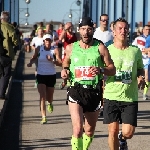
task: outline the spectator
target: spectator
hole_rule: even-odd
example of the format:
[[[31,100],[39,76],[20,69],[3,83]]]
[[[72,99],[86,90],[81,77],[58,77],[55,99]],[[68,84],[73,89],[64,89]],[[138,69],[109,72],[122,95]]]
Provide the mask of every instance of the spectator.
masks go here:
[[[20,48],[20,44],[19,46],[20,42],[20,32],[17,25],[17,22],[13,22],[12,24],[15,30],[16,36],[17,36],[18,44],[14,49],[16,54],[17,50],[21,49]]]
[[[107,14],[102,14],[100,17],[100,27],[96,28],[96,29],[93,36],[94,38],[103,42],[104,43],[108,42],[108,41],[113,39],[112,33],[108,30],[108,24],[109,18]]]
[[[11,74],[11,69],[12,61],[14,58],[15,53],[14,52],[13,46],[17,46],[18,45],[17,41],[17,37],[14,29],[13,26],[8,23],[9,19],[9,12],[4,11],[2,12],[1,13],[1,29],[3,33],[4,38],[3,43],[4,49],[6,50],[6,54],[4,54],[4,58],[7,59],[7,64],[4,65],[4,73],[2,77],[0,79],[0,97],[1,99],[5,99],[5,96],[6,90],[8,86],[9,81]]]

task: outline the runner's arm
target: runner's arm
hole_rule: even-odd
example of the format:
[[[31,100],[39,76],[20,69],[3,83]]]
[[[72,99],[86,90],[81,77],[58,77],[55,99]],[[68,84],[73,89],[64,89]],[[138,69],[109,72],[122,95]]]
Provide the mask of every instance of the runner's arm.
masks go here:
[[[38,56],[38,54],[40,50],[40,46],[36,48],[35,49],[34,53],[31,59],[30,60],[30,64],[33,64],[37,58]]]
[[[137,77],[139,78],[143,78],[145,75],[144,67],[142,58],[142,54],[140,50],[138,51],[137,60]]]
[[[66,54],[65,58],[62,64],[63,68],[66,67],[64,68],[68,67],[69,69],[71,61],[70,58],[72,50],[72,44],[68,44],[70,45],[67,45],[65,52]]]
[[[58,48],[57,47],[54,51],[55,55],[54,57],[56,57],[55,61],[54,62],[56,66],[62,66],[62,60],[61,60]]]
[[[99,51],[101,55],[101,57],[106,67],[104,67],[104,73],[103,74],[108,76],[112,76],[115,75],[116,71],[116,69],[114,65],[113,60],[112,60],[108,50],[109,49],[105,48],[107,47],[102,44],[100,44],[99,47]]]
[[[66,30],[64,29],[59,37],[59,41],[63,41],[61,40],[65,39],[66,34]]]
[[[35,38],[33,38],[31,42],[31,46],[32,50],[35,50]]]

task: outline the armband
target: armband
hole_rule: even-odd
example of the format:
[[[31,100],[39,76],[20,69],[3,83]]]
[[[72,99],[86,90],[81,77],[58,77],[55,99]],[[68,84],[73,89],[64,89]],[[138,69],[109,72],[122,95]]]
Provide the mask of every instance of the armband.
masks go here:
[[[62,69],[70,70],[69,67],[65,67]]]

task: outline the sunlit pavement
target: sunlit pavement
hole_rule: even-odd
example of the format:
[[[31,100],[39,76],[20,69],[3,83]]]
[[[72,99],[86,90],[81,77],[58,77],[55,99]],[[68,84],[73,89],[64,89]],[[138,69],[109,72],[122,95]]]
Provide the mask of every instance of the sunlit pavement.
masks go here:
[[[17,131],[18,136],[15,139],[16,144],[12,143],[12,147],[18,147],[18,149],[27,150],[25,149],[31,150],[35,149],[36,150],[71,150],[70,141],[72,134],[72,126],[68,109],[68,107],[66,104],[66,89],[60,90],[59,88],[59,84],[62,80],[60,77],[60,73],[61,68],[57,67],[57,80],[56,87],[54,95],[54,110],[52,114],[47,113],[48,123],[44,125],[40,125],[41,117],[39,105],[39,95],[37,89],[33,87],[35,82],[34,77],[34,73],[35,67],[27,68],[26,65],[29,61],[32,54],[30,53],[24,53],[20,59],[21,61],[20,71],[18,70],[19,75],[16,76],[14,80],[14,88],[19,88],[20,95],[19,100],[20,103],[19,108],[15,108],[17,104],[12,107],[8,106],[11,108],[19,109],[20,114],[18,118],[20,122],[14,123],[17,124],[19,129]],[[150,100],[145,100],[147,101],[142,100],[142,95],[140,90],[139,95],[139,105],[138,122],[138,126],[136,129],[135,134],[132,140],[128,140],[129,150],[149,150],[150,148]],[[95,133],[95,137],[89,149],[90,150],[108,150],[107,137],[108,137],[107,126],[102,123],[103,117],[99,117]],[[12,123],[11,116],[9,113],[11,110],[9,108],[8,112],[8,116],[6,120],[6,129],[4,130],[10,131],[9,126],[10,128],[9,122]],[[7,135],[7,140],[11,141],[13,137],[11,136],[11,140]],[[4,147],[8,148],[8,144]],[[17,92],[12,94],[18,94]],[[15,97],[12,96],[13,100]],[[11,148],[13,150],[17,150],[15,149]]]

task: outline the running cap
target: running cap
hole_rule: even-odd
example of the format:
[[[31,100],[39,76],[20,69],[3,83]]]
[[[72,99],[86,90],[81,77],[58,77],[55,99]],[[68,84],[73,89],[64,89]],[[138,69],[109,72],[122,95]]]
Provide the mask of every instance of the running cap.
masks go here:
[[[52,35],[48,34],[47,34],[43,36],[43,40],[50,39],[52,40],[53,39]]]
[[[88,25],[88,26],[93,27],[93,20],[89,17],[82,17],[84,18],[80,19],[79,26],[80,27]]]

